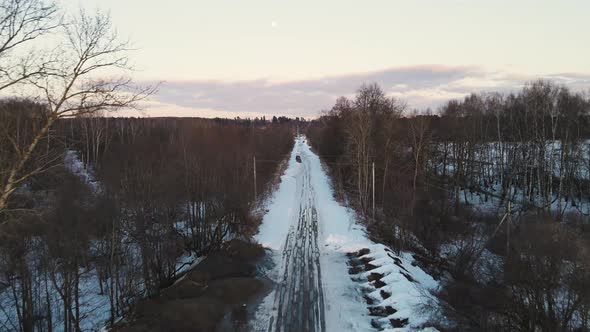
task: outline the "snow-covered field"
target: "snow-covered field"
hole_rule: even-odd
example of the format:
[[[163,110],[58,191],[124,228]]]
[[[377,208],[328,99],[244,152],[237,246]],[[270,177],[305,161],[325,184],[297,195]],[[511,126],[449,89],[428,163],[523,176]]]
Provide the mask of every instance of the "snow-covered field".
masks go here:
[[[393,307],[397,311],[385,320],[393,318],[407,321],[407,326],[393,330],[400,331],[410,331],[421,330],[424,326],[439,311],[431,307],[437,303],[430,294],[438,288],[438,283],[418,267],[413,265],[413,259],[410,254],[394,255],[384,246],[369,240],[363,227],[355,222],[356,217],[354,212],[338,203],[334,198],[329,179],[323,169],[319,158],[311,150],[304,137],[299,137],[296,141],[287,169],[281,179],[281,183],[273,198],[267,204],[268,213],[264,216],[259,232],[255,238],[260,243],[271,250],[276,264],[272,270],[267,272],[268,276],[278,284],[277,288],[281,290],[281,283],[289,283],[287,273],[292,271],[290,265],[284,259],[286,246],[292,245],[293,239],[287,241],[296,225],[302,204],[301,200],[311,200],[311,209],[318,214],[313,220],[317,225],[317,242],[319,249],[319,270],[321,266],[321,290],[324,307],[323,316],[326,331],[376,331],[370,322],[377,317],[371,316],[364,297],[371,284],[360,280],[359,276],[349,276],[348,254],[368,247],[371,253],[364,258],[374,261],[377,270],[364,273],[378,272],[384,274],[382,281],[386,284],[383,288],[392,295],[385,300],[377,296],[379,292],[368,294],[381,304]],[[282,299],[277,299],[277,291],[272,291],[259,308],[256,321],[252,324],[255,330],[267,331],[277,319],[278,306]],[[296,161],[297,155],[301,156],[302,164]],[[304,186],[309,180],[309,187]]]

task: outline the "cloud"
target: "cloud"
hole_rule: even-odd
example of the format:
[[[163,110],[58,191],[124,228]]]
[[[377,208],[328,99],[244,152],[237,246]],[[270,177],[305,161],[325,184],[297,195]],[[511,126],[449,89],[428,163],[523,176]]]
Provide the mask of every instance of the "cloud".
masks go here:
[[[145,110],[147,115],[168,116],[190,116],[207,117],[218,116],[233,117],[237,116],[246,117],[281,115],[305,117],[317,117],[322,110],[330,109],[338,96],[353,96],[361,84],[376,82],[388,95],[405,100],[410,107],[420,109],[431,108],[435,109],[447,100],[460,98],[472,92],[492,91],[507,92],[517,90],[527,81],[539,78],[525,75],[486,71],[478,67],[460,66],[422,65],[417,66],[393,68],[370,72],[350,74],[292,81],[274,81],[266,79],[239,81],[227,81],[205,80],[164,82]],[[575,73],[563,73],[542,77],[570,87],[574,90],[583,90],[590,88],[590,75]]]

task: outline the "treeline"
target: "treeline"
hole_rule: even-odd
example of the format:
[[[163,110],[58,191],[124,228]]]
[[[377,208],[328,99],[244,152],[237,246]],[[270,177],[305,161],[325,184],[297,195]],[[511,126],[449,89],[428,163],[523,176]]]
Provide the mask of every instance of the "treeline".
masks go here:
[[[372,233],[376,236],[382,237],[381,241],[390,242],[400,249],[410,242],[406,230],[418,231],[420,218],[416,218],[415,213],[421,210],[418,205],[427,203],[422,198],[428,151],[431,146],[432,132],[426,117],[419,116],[411,120],[401,117],[408,107],[402,102],[386,96],[378,85],[362,85],[353,101],[343,96],[339,98],[333,108],[308,127],[308,135],[313,147],[329,168],[337,193],[344,194],[341,198],[354,207],[360,215],[365,217],[370,227],[380,228],[382,224],[386,228]]]
[[[32,160],[52,162],[44,167],[44,172],[31,177],[9,200],[8,208],[2,215],[2,228],[0,234],[0,330],[33,331],[100,329],[123,316],[138,299],[156,295],[162,287],[168,286],[198,257],[218,248],[221,243],[232,238],[247,238],[256,228],[259,221],[249,213],[255,208],[255,187],[259,198],[270,186],[277,170],[277,163],[258,163],[254,177],[253,156],[263,160],[284,160],[292,148],[295,124],[249,123],[234,120],[178,119],[173,118],[143,119],[81,117],[59,120],[43,139],[43,143]],[[7,100],[10,107],[0,107],[0,117],[10,120],[3,137],[17,137],[26,145],[27,128],[43,122],[44,105]],[[9,142],[3,140],[0,149],[6,155],[12,154]],[[16,113],[15,105],[29,111]]]
[[[405,103],[389,97],[376,85],[363,85],[353,99],[341,97],[331,109],[309,126],[308,134],[314,148],[328,167],[340,198],[356,209],[365,220],[371,237],[396,249],[413,251],[419,263],[443,281],[440,299],[446,306],[445,314],[454,320],[456,330],[564,331],[590,328],[590,236],[587,232],[590,200],[589,174],[590,154],[589,138],[590,100],[587,96],[545,81],[527,83],[522,90],[511,94],[490,93],[469,95],[463,100],[451,100],[435,112],[409,112]]]
[[[455,202],[459,201],[459,187],[465,187],[484,196],[494,195],[503,202],[511,201],[525,209],[531,208],[554,214],[561,219],[566,212],[577,212],[587,216],[590,211],[588,204],[590,197],[590,158],[590,125],[590,100],[582,94],[570,92],[567,88],[555,85],[549,82],[537,81],[526,85],[519,93],[504,96],[500,94],[472,95],[462,101],[449,101],[441,110],[441,116],[432,123],[434,142],[439,144],[432,149],[435,155],[430,163],[436,175],[442,174],[443,180],[455,184]],[[464,190],[464,201],[470,201]]]

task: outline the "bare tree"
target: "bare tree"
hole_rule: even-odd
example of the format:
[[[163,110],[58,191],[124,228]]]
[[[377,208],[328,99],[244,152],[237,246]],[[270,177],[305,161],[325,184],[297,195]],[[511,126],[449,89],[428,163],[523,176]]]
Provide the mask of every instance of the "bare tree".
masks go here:
[[[92,17],[81,10],[77,16],[63,25],[64,44],[60,49],[60,61],[53,64],[51,70],[45,73],[41,79],[26,80],[40,92],[38,96],[47,103],[48,113],[43,124],[34,134],[32,140],[22,147],[15,147],[17,158],[7,171],[0,184],[0,212],[6,210],[8,201],[12,193],[31,177],[45,170],[58,160],[52,160],[27,170],[27,165],[31,160],[42,139],[48,135],[55,122],[65,117],[75,117],[131,107],[154,91],[153,88],[140,88],[134,87],[131,80],[123,74],[130,69],[128,62],[128,54],[131,49],[127,41],[121,41],[113,28],[109,15],[99,12]],[[116,78],[102,79],[106,75]]]
[[[22,49],[41,37],[50,33],[57,29],[59,25],[58,14],[58,8],[54,3],[41,0],[1,0],[0,5],[0,91],[26,81],[46,74],[48,67],[51,63],[50,59],[44,58],[39,52],[27,52]]]
[[[415,115],[415,121],[410,121],[409,140],[409,144],[411,148],[414,162],[414,171],[412,183],[412,203],[410,212],[410,216],[414,214],[416,199],[416,194],[419,174],[423,171],[427,153],[426,150],[430,142],[430,116],[419,115]]]

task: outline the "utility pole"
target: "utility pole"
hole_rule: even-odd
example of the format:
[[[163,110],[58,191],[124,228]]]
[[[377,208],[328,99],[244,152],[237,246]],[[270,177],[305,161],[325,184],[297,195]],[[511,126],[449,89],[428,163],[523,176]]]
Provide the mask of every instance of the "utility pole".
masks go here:
[[[372,196],[373,202],[372,201],[373,218],[373,222],[375,219],[375,164],[373,161],[372,166]]]
[[[511,203],[509,200],[508,205],[508,211],[507,230],[507,234],[506,253],[506,257],[508,258],[510,250],[510,231],[512,222],[511,209]]]
[[[256,158],[254,154],[253,159],[253,169],[254,187],[254,201],[256,204],[257,198],[257,189],[256,168]]]

